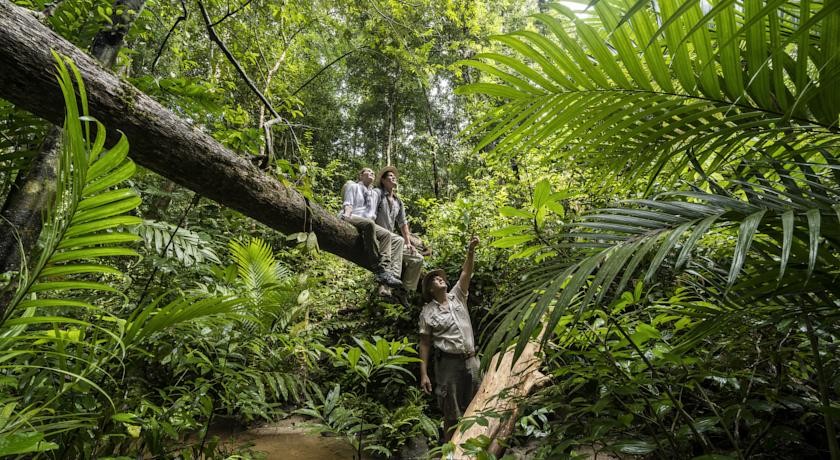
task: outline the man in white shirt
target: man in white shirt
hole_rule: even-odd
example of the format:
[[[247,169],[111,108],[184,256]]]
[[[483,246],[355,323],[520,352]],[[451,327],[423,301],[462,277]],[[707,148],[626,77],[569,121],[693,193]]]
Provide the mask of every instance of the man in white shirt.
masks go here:
[[[377,225],[373,220],[376,216],[376,201],[371,187],[374,176],[373,170],[369,168],[363,168],[360,172],[358,181],[348,181],[343,188],[343,201],[342,210],[339,217],[355,226],[361,234],[365,252],[374,271],[377,282],[388,287],[401,287],[402,283],[399,278],[399,271],[394,272],[393,247],[399,245],[401,252],[402,244],[402,239],[385,229]]]
[[[458,281],[452,289],[447,292],[447,280],[444,270],[433,270],[424,277],[422,286],[424,294],[429,301],[423,308],[420,317],[419,326],[420,338],[419,349],[421,361],[420,370],[420,387],[427,394],[432,392],[432,383],[428,374],[429,364],[434,347],[435,394],[440,408],[444,415],[444,441],[448,442],[452,435],[451,429],[455,426],[477,392],[481,379],[472,326],[467,308],[467,298],[470,281],[473,271],[475,247],[480,243],[478,237],[473,237],[468,246],[466,258]]]

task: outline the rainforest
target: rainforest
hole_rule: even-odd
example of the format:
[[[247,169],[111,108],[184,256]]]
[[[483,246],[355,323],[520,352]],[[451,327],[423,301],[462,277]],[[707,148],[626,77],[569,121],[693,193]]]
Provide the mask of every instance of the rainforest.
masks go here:
[[[840,459],[840,2],[830,0],[160,0],[0,0],[0,457],[62,459],[752,459]]]

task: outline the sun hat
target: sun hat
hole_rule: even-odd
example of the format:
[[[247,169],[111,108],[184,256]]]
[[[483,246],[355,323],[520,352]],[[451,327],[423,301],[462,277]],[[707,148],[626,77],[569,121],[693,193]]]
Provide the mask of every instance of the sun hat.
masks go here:
[[[381,180],[384,175],[388,172],[393,172],[396,177],[399,177],[399,172],[395,166],[389,165],[381,169],[377,174],[375,180],[375,186],[377,187],[381,186]]]
[[[422,291],[423,295],[426,300],[431,300],[431,294],[430,290],[432,281],[436,276],[441,276],[447,285],[447,287],[449,283],[445,271],[441,269],[436,269],[427,273],[424,277],[422,283]]]

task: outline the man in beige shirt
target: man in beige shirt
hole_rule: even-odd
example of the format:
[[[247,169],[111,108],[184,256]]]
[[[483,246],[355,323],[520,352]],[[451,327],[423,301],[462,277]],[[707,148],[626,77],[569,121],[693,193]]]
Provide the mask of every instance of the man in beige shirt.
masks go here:
[[[480,243],[478,237],[473,237],[468,245],[467,254],[458,282],[447,293],[447,279],[443,270],[433,270],[424,277],[422,286],[424,294],[429,301],[422,309],[419,323],[420,341],[419,348],[421,361],[420,370],[420,385],[422,390],[428,394],[432,392],[433,386],[428,374],[429,362],[434,347],[435,394],[439,405],[444,415],[444,442],[448,442],[452,435],[451,430],[456,424],[477,392],[481,379],[472,326],[467,308],[467,299],[470,280],[473,272],[475,247]]]

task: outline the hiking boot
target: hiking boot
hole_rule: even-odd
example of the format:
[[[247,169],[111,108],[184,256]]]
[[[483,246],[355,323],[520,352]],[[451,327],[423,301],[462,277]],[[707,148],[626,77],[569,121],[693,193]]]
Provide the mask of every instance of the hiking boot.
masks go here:
[[[400,280],[389,273],[383,271],[376,274],[375,278],[379,284],[383,284],[389,287],[394,288],[401,288],[403,285]]]
[[[390,287],[388,287],[384,285],[379,285],[378,292],[379,297],[383,297],[387,298],[392,296],[393,295]]]

